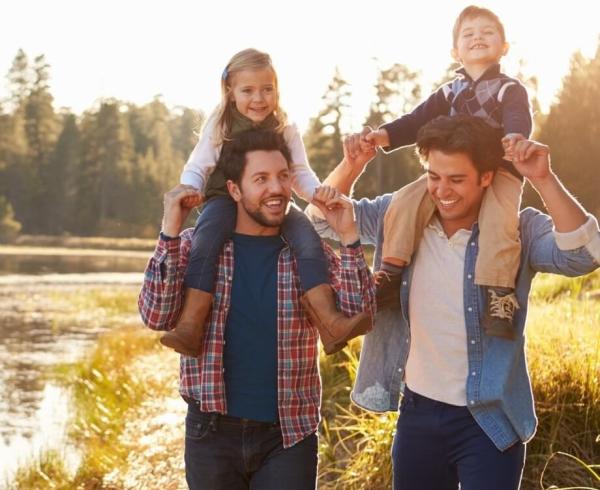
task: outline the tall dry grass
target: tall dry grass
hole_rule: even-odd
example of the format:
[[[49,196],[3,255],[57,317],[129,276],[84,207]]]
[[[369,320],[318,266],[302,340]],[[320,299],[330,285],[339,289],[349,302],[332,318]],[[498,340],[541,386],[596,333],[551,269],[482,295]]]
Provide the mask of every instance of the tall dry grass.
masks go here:
[[[522,490],[579,488],[600,489],[600,296],[600,271],[581,278],[572,279],[542,274],[536,280],[531,298],[527,329],[527,354],[539,421],[538,433],[528,445]],[[329,357],[323,357],[321,364],[324,386],[324,420],[321,437],[320,489],[381,490],[391,488],[391,446],[397,418],[396,413],[382,415],[369,413],[349,405],[348,394],[356,373],[360,343],[355,341],[345,352]]]

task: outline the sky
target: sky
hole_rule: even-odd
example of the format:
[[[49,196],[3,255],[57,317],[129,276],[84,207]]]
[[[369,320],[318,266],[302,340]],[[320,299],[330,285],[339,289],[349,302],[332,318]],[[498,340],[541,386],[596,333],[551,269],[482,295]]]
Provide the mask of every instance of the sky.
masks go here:
[[[359,2],[352,0],[307,0],[292,2],[281,0],[227,1],[139,0],[10,0],[3,5],[0,26],[0,99],[7,96],[6,74],[18,49],[23,48],[30,58],[43,53],[51,67],[51,89],[57,108],[68,107],[76,113],[89,109],[102,97],[113,97],[138,104],[148,103],[158,94],[169,107],[183,106],[210,112],[219,101],[220,76],[230,57],[239,50],[254,47],[270,53],[279,76],[282,102],[290,117],[303,129],[323,105],[322,98],[337,66],[354,91],[349,112],[350,129],[358,129],[374,96],[372,86],[379,70],[398,62],[422,73],[425,95],[451,62],[451,28],[460,10],[473,2],[458,0],[440,0]],[[497,13],[505,25],[510,50],[502,63],[506,74],[516,74],[519,59],[526,60],[525,73],[538,76],[542,106],[546,111],[560,89],[561,79],[568,71],[570,56],[579,49],[587,57],[594,56],[600,33],[600,4],[597,0],[558,2],[531,0],[488,0],[477,5],[488,7]]]

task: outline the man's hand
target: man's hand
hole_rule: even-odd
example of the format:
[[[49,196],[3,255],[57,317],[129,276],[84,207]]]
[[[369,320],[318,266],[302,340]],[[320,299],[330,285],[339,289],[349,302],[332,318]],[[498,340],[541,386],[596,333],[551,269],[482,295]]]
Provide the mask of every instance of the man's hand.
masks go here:
[[[355,133],[348,136],[344,139],[343,143],[344,159],[349,166],[353,169],[354,173],[359,174],[361,173],[368,162],[373,159],[376,153],[377,149],[375,145],[365,139],[368,134],[372,132],[371,128],[365,127],[361,133]]]
[[[186,202],[201,202],[202,198],[202,194],[192,186],[180,184],[164,194],[164,212],[162,224],[162,231],[166,236],[177,237],[181,231],[182,227],[193,208],[183,203]]]
[[[504,136],[501,141],[504,151],[504,159],[512,162],[514,158],[514,154],[515,148],[518,142],[526,139],[522,134],[518,133],[509,133]]]
[[[330,226],[334,230],[338,236],[342,245],[349,245],[356,242],[359,238],[354,213],[353,203],[348,197],[331,187],[324,185],[317,188],[314,194],[312,202],[322,213]]]
[[[514,147],[513,154],[513,164],[518,172],[524,177],[531,181],[535,185],[536,181],[544,180],[552,174],[550,162],[550,152],[549,147],[535,141],[524,139],[517,142]]]

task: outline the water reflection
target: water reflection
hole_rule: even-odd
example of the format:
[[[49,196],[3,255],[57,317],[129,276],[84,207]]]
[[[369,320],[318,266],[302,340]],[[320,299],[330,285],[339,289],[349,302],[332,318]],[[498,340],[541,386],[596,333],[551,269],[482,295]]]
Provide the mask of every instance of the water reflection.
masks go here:
[[[62,255],[0,255],[0,275],[13,274],[85,273],[102,272],[138,272],[143,270],[150,253],[138,257],[134,257],[114,255],[92,256]]]
[[[35,256],[0,255],[0,487],[7,481],[16,468],[47,447],[56,448],[63,453],[67,462],[76,460],[75,452],[64,445],[65,428],[69,417],[68,405],[69,397],[65,389],[50,381],[48,373],[56,364],[78,360],[91,347],[99,333],[112,327],[106,316],[89,310],[73,301],[73,297],[79,297],[87,291],[101,290],[122,291],[132,296],[139,289],[146,258]],[[139,322],[132,307],[132,314],[118,319],[119,324]]]

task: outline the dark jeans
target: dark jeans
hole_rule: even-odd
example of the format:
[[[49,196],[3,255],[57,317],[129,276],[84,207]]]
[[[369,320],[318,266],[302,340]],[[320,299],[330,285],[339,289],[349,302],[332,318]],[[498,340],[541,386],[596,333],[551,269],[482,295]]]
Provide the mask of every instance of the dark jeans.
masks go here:
[[[238,418],[200,412],[195,403],[188,403],[188,412],[186,418],[185,447],[185,464],[186,478],[189,488],[193,490],[309,490],[316,489],[318,454],[318,438],[315,432],[290,448],[283,449],[281,429],[279,424],[252,421]]]
[[[476,422],[466,407],[460,407],[433,400],[412,392],[406,387],[401,407],[392,452],[394,480],[394,490],[457,490],[460,481],[460,490],[518,490],[524,465],[525,445],[519,441],[505,451],[498,450]]]
[[[225,241],[230,238],[236,224],[236,204],[230,197],[218,196],[209,199],[202,209],[197,221],[193,235],[189,261],[185,277],[185,286],[213,293],[218,259]],[[292,205],[282,225],[282,234],[289,244],[296,261],[302,287],[306,292],[319,284],[329,284],[328,262],[322,247],[321,241],[312,224],[300,209]]]

